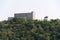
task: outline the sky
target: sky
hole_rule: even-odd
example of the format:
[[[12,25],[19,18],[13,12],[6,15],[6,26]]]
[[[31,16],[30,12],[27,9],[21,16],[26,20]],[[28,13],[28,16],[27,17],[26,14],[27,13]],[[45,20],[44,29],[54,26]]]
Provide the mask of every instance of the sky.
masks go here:
[[[34,11],[35,13],[35,18],[38,19],[44,19],[45,16],[48,16],[48,19],[60,19],[60,0],[0,0],[0,21],[3,20],[7,20],[9,16],[10,17],[14,17],[14,13],[22,13]]]

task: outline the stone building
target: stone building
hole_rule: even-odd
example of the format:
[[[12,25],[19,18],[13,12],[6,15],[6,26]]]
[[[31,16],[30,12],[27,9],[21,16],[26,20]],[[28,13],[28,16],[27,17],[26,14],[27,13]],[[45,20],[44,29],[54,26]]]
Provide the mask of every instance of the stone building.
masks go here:
[[[33,11],[30,13],[15,13],[14,16],[16,18],[25,18],[30,19],[34,19],[34,15],[35,16]]]
[[[8,20],[15,18],[23,18],[30,19],[34,19],[35,18],[35,14],[32,10],[32,12],[26,13],[16,13],[15,12],[14,17],[8,17]]]
[[[11,20],[15,17],[8,17],[8,20]]]

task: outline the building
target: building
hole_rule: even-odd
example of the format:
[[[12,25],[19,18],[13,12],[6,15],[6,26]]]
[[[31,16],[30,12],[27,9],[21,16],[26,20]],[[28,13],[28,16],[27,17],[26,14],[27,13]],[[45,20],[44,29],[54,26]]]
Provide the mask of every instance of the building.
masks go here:
[[[34,19],[35,18],[35,14],[32,10],[32,12],[26,13],[16,13],[14,14],[14,18],[23,18],[30,19]],[[13,17],[9,17],[8,20],[13,19]]]
[[[34,12],[33,11],[30,13],[15,13],[14,16],[16,18],[25,18],[30,19],[34,19]]]
[[[8,17],[8,20],[11,20],[15,17]]]

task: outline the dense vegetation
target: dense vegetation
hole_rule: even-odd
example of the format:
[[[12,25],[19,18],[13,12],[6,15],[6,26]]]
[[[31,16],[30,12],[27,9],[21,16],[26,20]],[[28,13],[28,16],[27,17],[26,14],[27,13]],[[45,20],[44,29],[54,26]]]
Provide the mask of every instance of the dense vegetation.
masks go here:
[[[58,19],[54,19],[56,20],[51,19],[50,21],[43,19],[45,20],[36,20],[28,19],[24,19],[18,18],[20,19],[16,18],[11,19],[13,20],[9,20],[0,22],[0,40],[60,40],[60,20]]]

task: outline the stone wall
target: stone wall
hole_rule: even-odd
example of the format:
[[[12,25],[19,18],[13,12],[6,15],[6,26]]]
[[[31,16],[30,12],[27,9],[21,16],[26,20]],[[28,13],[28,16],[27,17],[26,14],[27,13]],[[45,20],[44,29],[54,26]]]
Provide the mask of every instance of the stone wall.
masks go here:
[[[35,15],[34,16],[35,13],[33,11],[29,13],[16,13],[15,12],[14,17],[8,17],[8,20],[10,20],[14,18],[25,18],[30,19],[34,19]]]
[[[33,19],[34,15],[33,17],[33,12],[29,13],[16,13],[15,12],[14,17],[18,18],[22,18]]]

